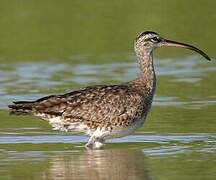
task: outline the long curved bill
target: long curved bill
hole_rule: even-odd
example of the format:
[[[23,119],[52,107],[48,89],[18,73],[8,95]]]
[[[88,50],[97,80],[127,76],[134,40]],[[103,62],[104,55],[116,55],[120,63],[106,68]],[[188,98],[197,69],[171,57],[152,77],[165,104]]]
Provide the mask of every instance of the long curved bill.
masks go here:
[[[205,53],[201,50],[191,45],[183,43],[178,42],[165,39],[162,41],[162,46],[176,47],[185,48],[195,51],[204,57],[209,61],[211,61],[210,57]]]

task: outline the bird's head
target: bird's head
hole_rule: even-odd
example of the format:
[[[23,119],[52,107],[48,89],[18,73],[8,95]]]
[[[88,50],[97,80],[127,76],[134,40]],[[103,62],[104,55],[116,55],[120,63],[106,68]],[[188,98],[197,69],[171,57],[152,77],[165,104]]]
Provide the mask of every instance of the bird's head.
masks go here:
[[[210,61],[211,60],[209,56],[201,50],[191,45],[183,43],[170,40],[166,39],[161,37],[158,33],[150,31],[147,31],[143,32],[136,37],[135,44],[135,50],[138,52],[145,51],[151,53],[155,48],[160,47],[173,47],[186,48],[195,51],[204,57],[208,60]]]

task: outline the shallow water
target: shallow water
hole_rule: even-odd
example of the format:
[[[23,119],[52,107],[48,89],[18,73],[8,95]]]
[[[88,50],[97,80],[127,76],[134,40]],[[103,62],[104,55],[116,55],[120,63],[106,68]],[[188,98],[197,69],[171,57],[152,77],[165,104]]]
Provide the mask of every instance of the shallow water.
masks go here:
[[[19,179],[113,179],[119,180],[130,179],[144,179],[148,180],[157,179],[163,180],[176,179],[182,180],[203,179],[214,180],[216,175],[216,73],[214,44],[215,40],[215,3],[211,1],[205,1],[197,3],[197,1],[166,2],[156,1],[125,1],[107,2],[92,1],[89,5],[81,1],[64,2],[60,3],[48,1],[42,3],[30,1],[26,2],[0,2],[2,8],[0,21],[2,37],[0,47],[0,180]],[[34,117],[24,116],[9,116],[7,106],[13,100],[33,100],[45,95],[63,93],[86,86],[98,84],[116,84],[134,79],[139,71],[133,52],[133,38],[140,30],[156,30],[166,37],[191,43],[201,48],[213,58],[213,62],[208,62],[198,55],[185,50],[180,50],[173,48],[157,50],[154,61],[157,77],[157,89],[152,108],[144,126],[129,136],[108,141],[103,150],[89,151],[85,150],[84,146],[88,139],[85,135],[73,132],[63,132],[53,131],[47,123]],[[188,8],[193,6],[193,12]],[[180,26],[183,22],[185,27]]]

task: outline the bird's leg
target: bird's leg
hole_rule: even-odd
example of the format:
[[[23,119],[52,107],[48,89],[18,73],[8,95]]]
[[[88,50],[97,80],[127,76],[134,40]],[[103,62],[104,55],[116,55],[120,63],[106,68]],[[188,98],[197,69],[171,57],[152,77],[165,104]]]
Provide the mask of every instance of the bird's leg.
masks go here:
[[[86,149],[93,149],[93,146],[95,141],[95,137],[93,134],[89,139],[87,144],[85,145]]]
[[[104,141],[106,141],[102,138],[97,137],[95,143],[94,142],[95,147],[94,145],[95,149],[101,149],[104,145]]]
[[[100,149],[104,146],[103,142],[104,144],[104,139],[100,137],[94,136],[96,135],[92,135],[89,140],[87,144],[85,145],[86,149]]]

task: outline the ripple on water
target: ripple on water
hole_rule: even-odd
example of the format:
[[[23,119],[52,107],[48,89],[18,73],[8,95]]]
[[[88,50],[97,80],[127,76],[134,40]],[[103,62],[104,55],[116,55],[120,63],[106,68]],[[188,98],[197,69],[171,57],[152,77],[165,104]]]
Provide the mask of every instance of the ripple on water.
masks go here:
[[[108,143],[136,143],[141,143],[144,147],[143,151],[146,155],[153,156],[162,156],[171,155],[193,151],[202,152],[216,152],[216,134],[211,134],[198,133],[194,134],[169,134],[163,135],[157,134],[135,135],[131,135],[126,137],[109,140]],[[78,144],[87,142],[88,138],[85,136],[72,136],[50,135],[39,135],[35,136],[0,136],[0,144],[22,144],[22,143],[41,144],[62,143],[69,144]],[[153,147],[148,147],[148,144],[154,144]]]

